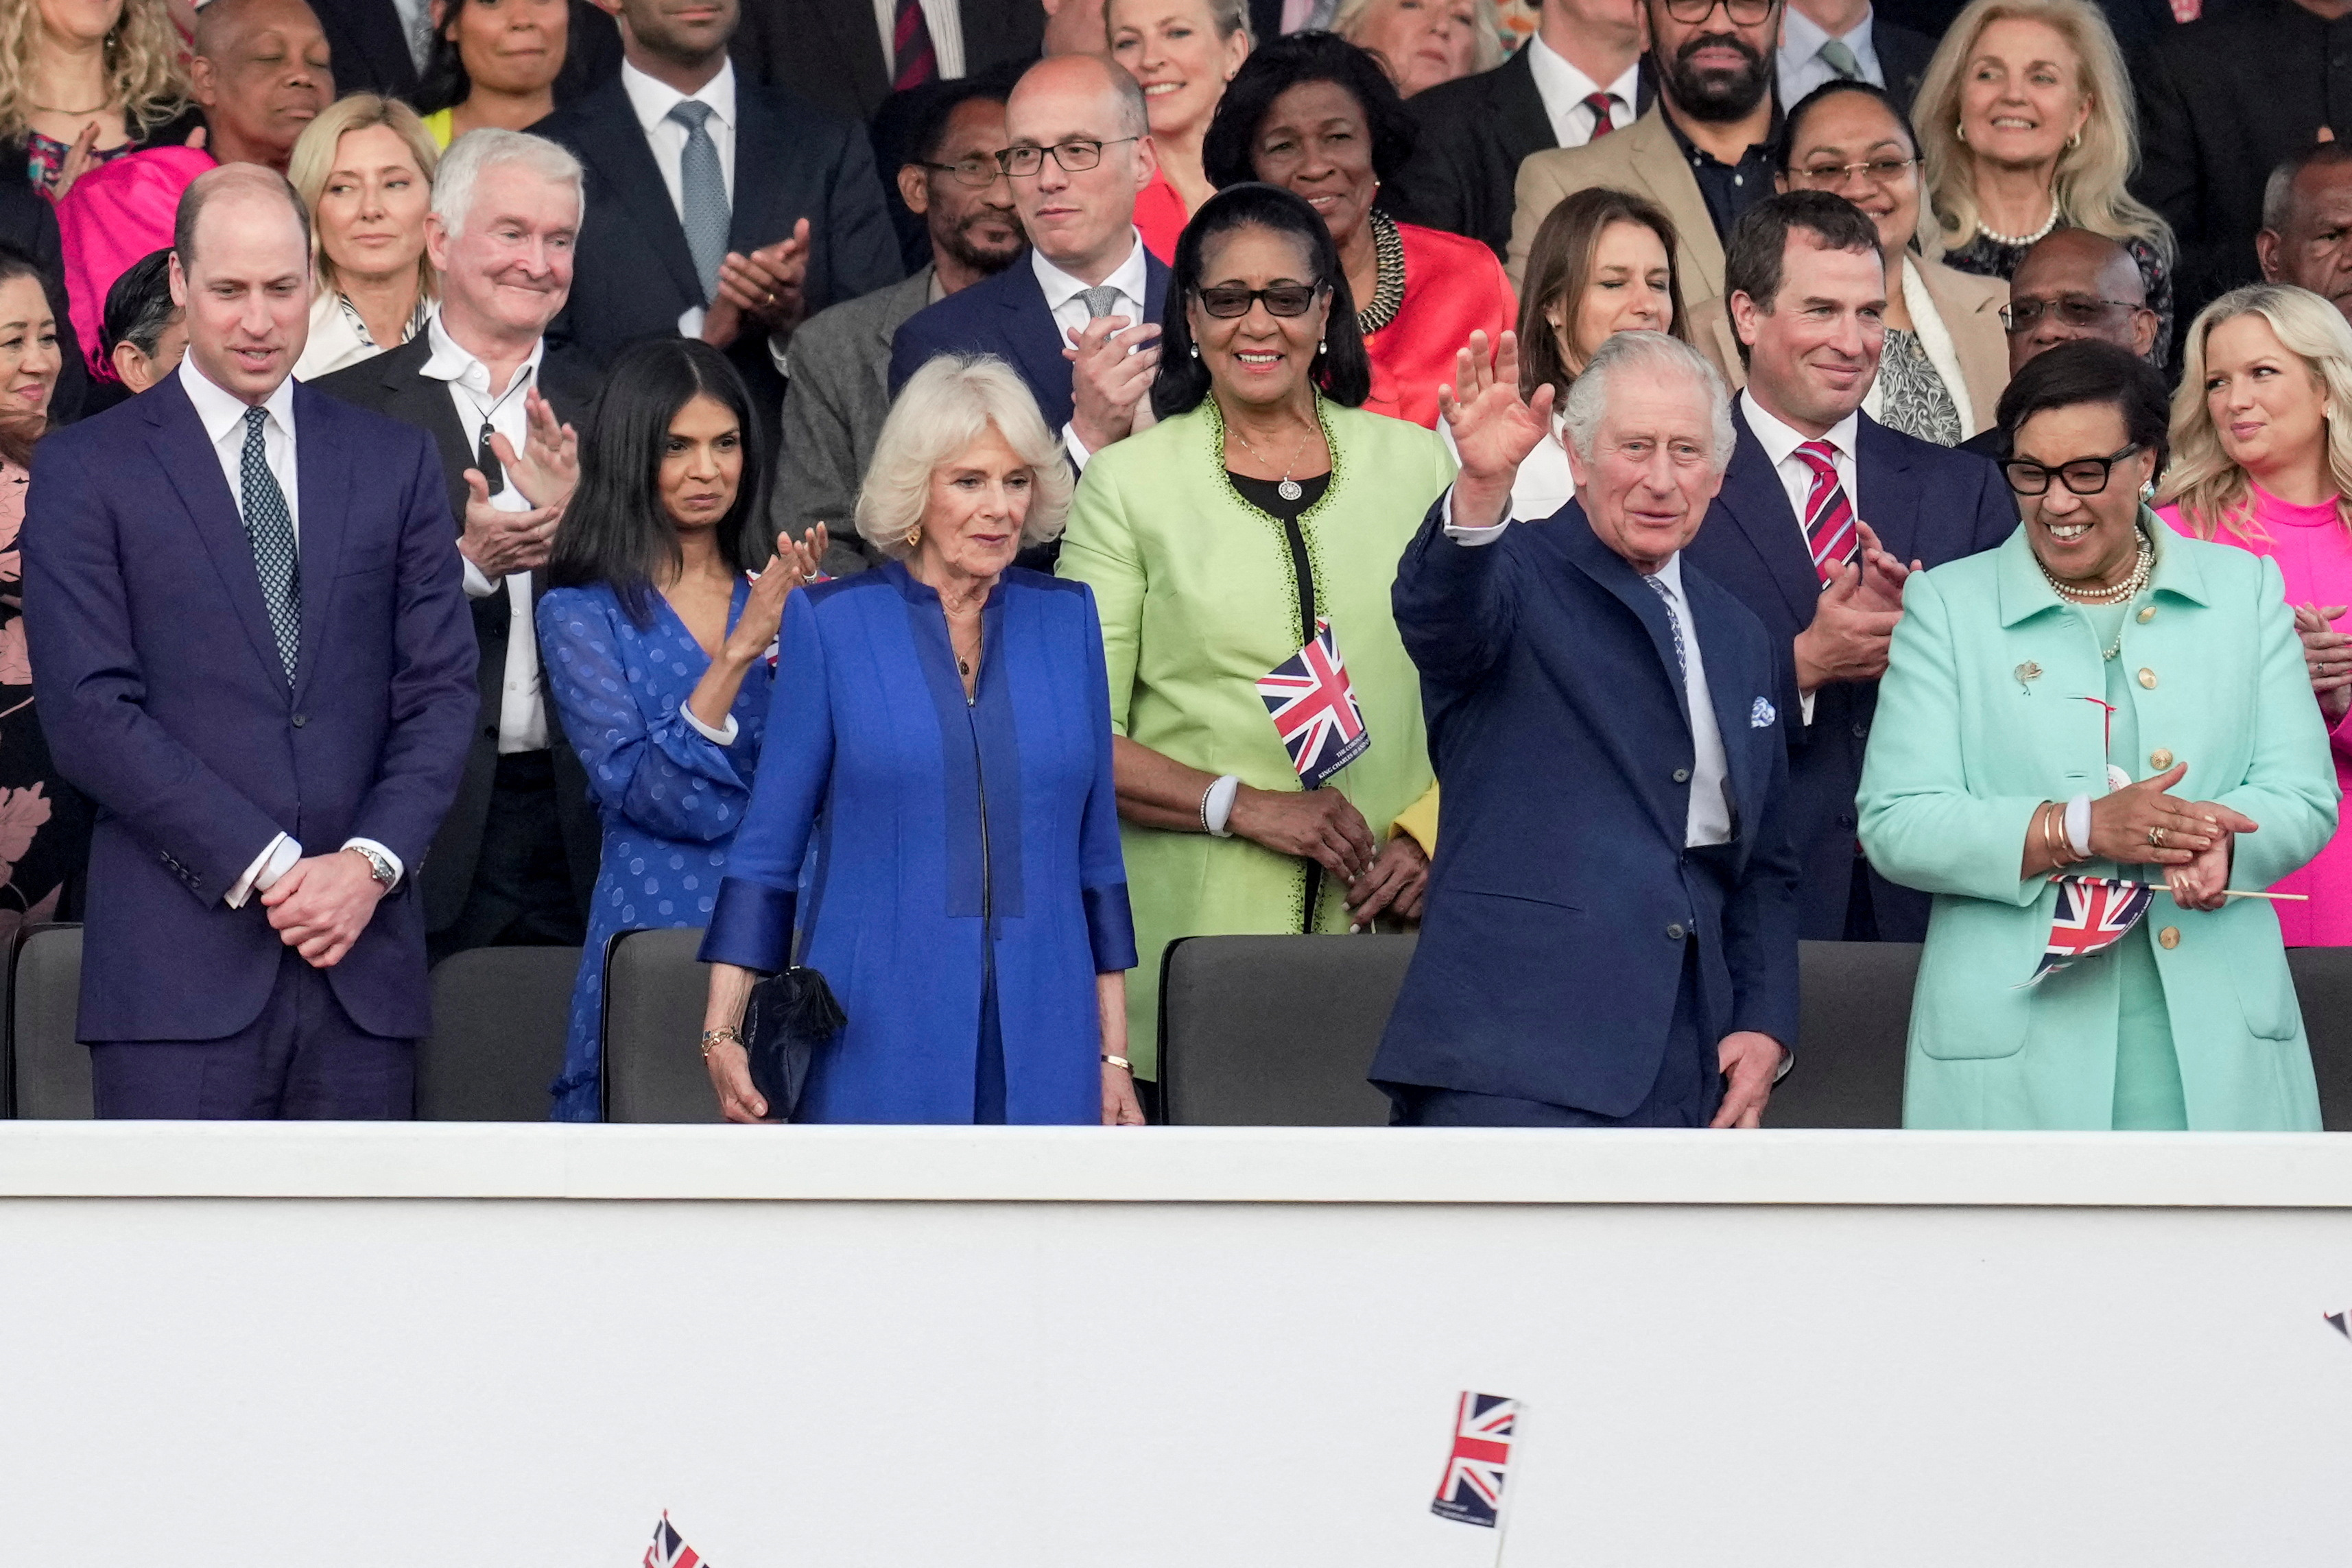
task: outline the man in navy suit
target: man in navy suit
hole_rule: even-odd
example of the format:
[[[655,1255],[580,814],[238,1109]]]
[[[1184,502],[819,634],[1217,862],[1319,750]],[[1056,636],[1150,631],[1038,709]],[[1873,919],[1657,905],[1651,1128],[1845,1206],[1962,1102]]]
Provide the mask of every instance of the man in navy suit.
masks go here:
[[[305,342],[310,296],[308,216],[282,175],[237,163],[203,174],[180,199],[171,280],[190,335],[183,366],[148,393],[47,439],[37,454],[23,531],[26,618],[43,723],[60,771],[97,802],[78,1035],[89,1047],[100,1116],[401,1118],[413,1111],[414,1043],[429,1026],[423,920],[413,875],[457,791],[477,710],[475,644],[440,468],[428,436],[295,384],[289,374]]]
[[[1750,608],[1791,654],[1779,698],[1790,749],[1790,832],[1802,863],[1801,933],[1805,940],[1924,940],[1929,899],[1885,881],[1859,856],[1855,800],[1879,680],[1899,611],[1904,564],[1933,566],[1998,545],[2019,525],[2015,502],[1994,464],[1887,429],[1860,411],[1882,356],[1885,302],[1881,253],[1872,222],[1843,196],[1795,191],[1758,203],[1734,229],[1726,258],[1727,300],[1749,379],[1735,407],[1738,446],[1692,559]]]
[[[1571,386],[1563,415],[1575,499],[1547,522],[1507,522],[1513,475],[1549,426],[1551,392],[1521,402],[1513,338],[1445,404],[1463,468],[1402,559],[1392,601],[1406,648],[1418,666],[1444,813],[1421,937],[1371,1071],[1406,1124],[1463,1126],[1756,1126],[1795,1039],[1798,1006],[1793,858],[1784,829],[1788,757],[1777,700],[1785,653],[1754,616],[1688,559],[1733,443],[1722,380],[1693,348],[1654,332],[1612,337]]]
[[[1024,73],[1006,103],[1007,148],[998,158],[1011,176],[1013,200],[1032,245],[1029,259],[921,310],[900,326],[893,341],[889,379],[892,396],[917,370],[937,354],[988,353],[1008,361],[1029,386],[1050,428],[1059,428],[1074,460],[1082,467],[1092,452],[1129,434],[1159,361],[1158,340],[1169,269],[1147,251],[1132,221],[1136,198],[1156,172],[1142,90],[1132,77],[1105,58],[1081,55],[1046,58]]]

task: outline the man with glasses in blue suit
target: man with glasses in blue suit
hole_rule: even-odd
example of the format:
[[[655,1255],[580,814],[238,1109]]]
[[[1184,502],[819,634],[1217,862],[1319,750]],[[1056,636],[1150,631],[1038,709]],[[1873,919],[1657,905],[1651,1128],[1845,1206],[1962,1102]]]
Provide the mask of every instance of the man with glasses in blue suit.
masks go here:
[[[1141,89],[1122,68],[1097,56],[1046,58],[1024,74],[1006,104],[1007,147],[1000,156],[1032,248],[1028,260],[930,306],[904,322],[894,339],[890,370],[892,395],[925,363],[940,353],[992,353],[1007,361],[1026,382],[1050,427],[1060,430],[1073,460],[1082,468],[1092,453],[1129,434],[1159,363],[1158,336],[1170,272],[1144,246],[1132,220],[1137,195],[1157,170]]]

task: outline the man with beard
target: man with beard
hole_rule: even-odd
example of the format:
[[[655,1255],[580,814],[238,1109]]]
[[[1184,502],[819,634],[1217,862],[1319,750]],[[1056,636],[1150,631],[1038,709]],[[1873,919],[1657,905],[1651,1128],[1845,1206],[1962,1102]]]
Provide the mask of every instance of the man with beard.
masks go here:
[[[824,523],[833,538],[824,569],[838,576],[873,563],[849,520],[889,405],[888,372],[892,341],[899,326],[921,309],[1007,268],[1025,247],[1008,181],[995,157],[1007,144],[1004,87],[971,81],[943,88],[928,107],[896,176],[900,195],[927,226],[931,259],[905,281],[824,310],[803,326],[793,339],[793,369],[782,412],[782,441],[767,538],[781,531],[799,539],[808,528]]]
[[[1779,132],[1779,108],[1772,96],[1773,54],[1780,26],[1780,0],[1643,0],[1660,89],[1657,100],[1631,128],[1577,147],[1538,152],[1519,167],[1507,267],[1517,286],[1537,231],[1558,202],[1581,189],[1609,186],[1645,196],[1668,213],[1678,233],[1675,271],[1688,311],[1722,296],[1725,236],[1748,207],[1773,194],[1769,147]]]

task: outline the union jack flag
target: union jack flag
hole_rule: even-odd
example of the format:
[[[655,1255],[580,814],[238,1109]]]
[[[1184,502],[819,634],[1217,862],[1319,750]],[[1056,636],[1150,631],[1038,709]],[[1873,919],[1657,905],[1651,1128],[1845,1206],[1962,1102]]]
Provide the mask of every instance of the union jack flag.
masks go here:
[[[707,1568],[705,1562],[678,1534],[671,1525],[665,1510],[640,1568]]]
[[[1318,619],[1316,636],[1299,652],[1256,682],[1256,688],[1307,790],[1318,788],[1369,748],[1370,738],[1328,620]]]
[[[2017,988],[2032,985],[2078,961],[2106,950],[2121,941],[2148,911],[2156,890],[2150,884],[2114,878],[2063,876],[2051,879],[2060,889],[2052,928],[2042,957],[2034,973]]]
[[[1432,1511],[1446,1520],[1489,1528],[1496,1527],[1507,1463],[1520,1408],[1517,1399],[1465,1392],[1460,1395],[1454,1443]]]

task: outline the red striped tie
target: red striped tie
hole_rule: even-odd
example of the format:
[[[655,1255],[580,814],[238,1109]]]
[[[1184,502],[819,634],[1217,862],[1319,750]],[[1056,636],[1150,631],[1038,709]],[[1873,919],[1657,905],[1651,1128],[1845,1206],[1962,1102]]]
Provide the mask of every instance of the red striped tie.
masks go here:
[[[898,0],[894,24],[894,55],[896,71],[893,82],[894,90],[902,91],[933,81],[939,74],[932,38],[919,0]]]
[[[1859,536],[1850,501],[1840,482],[1834,462],[1834,449],[1827,440],[1811,440],[1797,446],[1795,455],[1811,469],[1813,478],[1806,510],[1805,531],[1813,564],[1822,586],[1827,588],[1838,568],[1853,558],[1858,550]]]
[[[1605,92],[1594,92],[1580,101],[1595,115],[1595,124],[1591,136],[1595,139],[1613,132],[1612,108],[1617,100],[1615,95]]]

